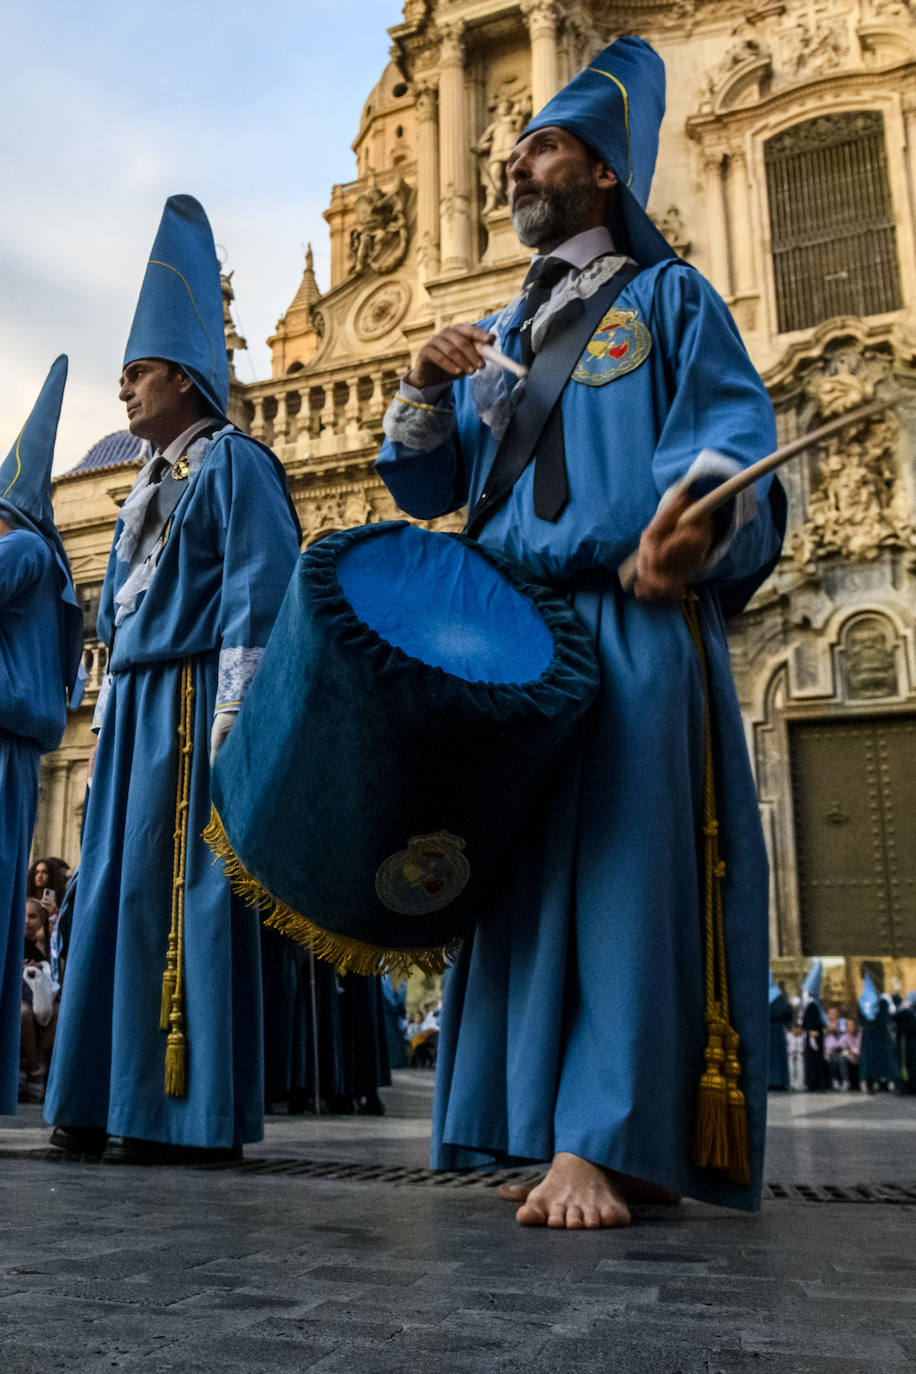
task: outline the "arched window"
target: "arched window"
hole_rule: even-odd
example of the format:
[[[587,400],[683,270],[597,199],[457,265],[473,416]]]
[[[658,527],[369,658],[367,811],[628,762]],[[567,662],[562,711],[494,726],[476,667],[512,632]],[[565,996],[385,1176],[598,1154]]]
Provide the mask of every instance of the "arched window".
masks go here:
[[[768,140],[764,149],[779,332],[803,329],[839,315],[863,316],[896,310],[902,305],[895,231],[887,168],[883,115],[876,110],[820,116],[796,125]]]

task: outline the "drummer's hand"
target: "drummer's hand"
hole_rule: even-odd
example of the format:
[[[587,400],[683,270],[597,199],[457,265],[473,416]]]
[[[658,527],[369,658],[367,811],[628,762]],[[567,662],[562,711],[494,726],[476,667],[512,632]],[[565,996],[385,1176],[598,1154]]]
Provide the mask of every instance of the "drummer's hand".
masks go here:
[[[455,324],[447,327],[427,341],[420,350],[415,363],[404,379],[408,384],[419,390],[452,381],[458,377],[469,375],[484,367],[484,361],[476,345],[492,343],[496,335],[472,324]]]
[[[687,493],[681,493],[659,510],[642,534],[637,552],[636,577],[633,589],[638,598],[653,601],[678,601],[701,569],[707,557],[714,538],[713,515],[677,526],[678,518],[691,502]]]

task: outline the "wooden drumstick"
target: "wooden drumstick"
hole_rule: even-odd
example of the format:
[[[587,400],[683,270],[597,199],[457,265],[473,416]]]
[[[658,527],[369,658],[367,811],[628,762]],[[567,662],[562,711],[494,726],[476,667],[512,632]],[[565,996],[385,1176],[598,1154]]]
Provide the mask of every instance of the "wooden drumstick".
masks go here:
[[[852,410],[790,442],[731,477],[687,507],[678,518],[677,525],[697,520],[716,509],[760,478],[803,451],[848,427],[889,408],[889,401],[875,400]],[[630,590],[635,582],[638,550],[634,550],[619,566],[618,574],[623,590]]]

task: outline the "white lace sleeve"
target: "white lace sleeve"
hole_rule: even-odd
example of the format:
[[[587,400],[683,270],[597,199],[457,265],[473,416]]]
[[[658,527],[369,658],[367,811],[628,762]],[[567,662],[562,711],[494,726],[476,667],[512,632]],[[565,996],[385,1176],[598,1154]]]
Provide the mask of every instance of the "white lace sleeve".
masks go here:
[[[684,477],[665,493],[659,508],[675,495],[690,488],[694,483],[714,478],[721,482],[743,470],[740,463],[714,450],[704,448],[693,462]],[[704,577],[713,570],[723,559],[739,530],[755,516],[757,508],[757,497],[753,486],[740,491],[733,499],[730,525],[711,548],[701,570]]]
[[[417,452],[428,452],[436,448],[448,438],[454,428],[456,419],[454,407],[450,404],[442,406],[409,399],[400,392],[391,403],[384,417],[383,428],[386,436],[392,443],[399,443]]]
[[[105,672],[100,685],[91,725],[92,732],[97,735],[101,729],[106,707],[112,684],[112,676],[110,672]]]
[[[244,648],[239,647],[220,650],[218,665],[217,696],[213,714],[237,711],[256,673],[263,655],[263,648]]]

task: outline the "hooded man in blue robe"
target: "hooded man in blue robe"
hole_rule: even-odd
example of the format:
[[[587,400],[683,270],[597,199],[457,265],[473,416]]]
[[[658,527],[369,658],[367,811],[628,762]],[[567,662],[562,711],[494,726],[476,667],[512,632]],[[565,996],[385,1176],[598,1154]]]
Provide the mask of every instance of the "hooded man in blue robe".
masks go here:
[[[723,612],[736,612],[776,564],[785,509],[778,484],[762,481],[714,518],[675,527],[690,498],[775,448],[773,411],[723,302],[697,271],[679,260],[645,214],[664,106],[664,65],[646,42],[624,37],[602,53],[528,124],[509,159],[510,206],[517,235],[538,252],[522,292],[495,318],[447,327],[423,345],[388,412],[378,469],[402,510],[425,520],[468,505],[471,534],[521,563],[531,578],[561,587],[591,631],[603,678],[583,744],[566,759],[498,897],[463,948],[448,978],[439,1044],[432,1164],[441,1169],[543,1160],[550,1168],[535,1188],[504,1188],[523,1224],[575,1228],[627,1224],[633,1199],[685,1194],[750,1210],[759,1206],[767,1083],[767,868],[755,792],[729,667]],[[738,1068],[720,1037],[722,1004],[704,969],[704,890],[722,893],[730,1026],[740,1040],[740,1091],[722,1080]],[[516,469],[504,463],[549,381],[536,359],[575,343],[562,391]],[[719,1154],[725,1100],[739,1102],[746,1102],[745,1170]],[[519,384],[478,349],[487,342],[532,370]],[[623,591],[616,569],[637,548],[635,595]],[[712,774],[719,801],[718,824],[704,813]],[[596,318],[589,313],[604,290],[611,301]]]
[[[56,434],[67,371],[67,358],[61,355],[53,364],[35,406],[0,469],[0,1116],[17,1111],[25,910],[29,853],[37,808],[41,754],[57,748],[63,735],[68,692],[75,705],[82,645],[82,619],[75,599],[68,560],[53,520],[50,480]]]
[[[254,676],[298,553],[299,532],[282,467],[271,452],[233,427],[225,417],[229,385],[219,268],[210,227],[201,205],[187,195],[168,200],[152,250],[124,357],[120,394],[131,431],[149,442],[150,455],[119,515],[101,599],[97,633],[109,646],[109,687],[104,704],[81,859],[69,959],[46,1106],[47,1119],[57,1125],[51,1141],[68,1150],[99,1152],[109,1138],[105,1159],[169,1160],[203,1149],[239,1155],[242,1144],[263,1135],[263,1065],[257,916],[232,897],[201,836],[210,814],[210,765]]]

